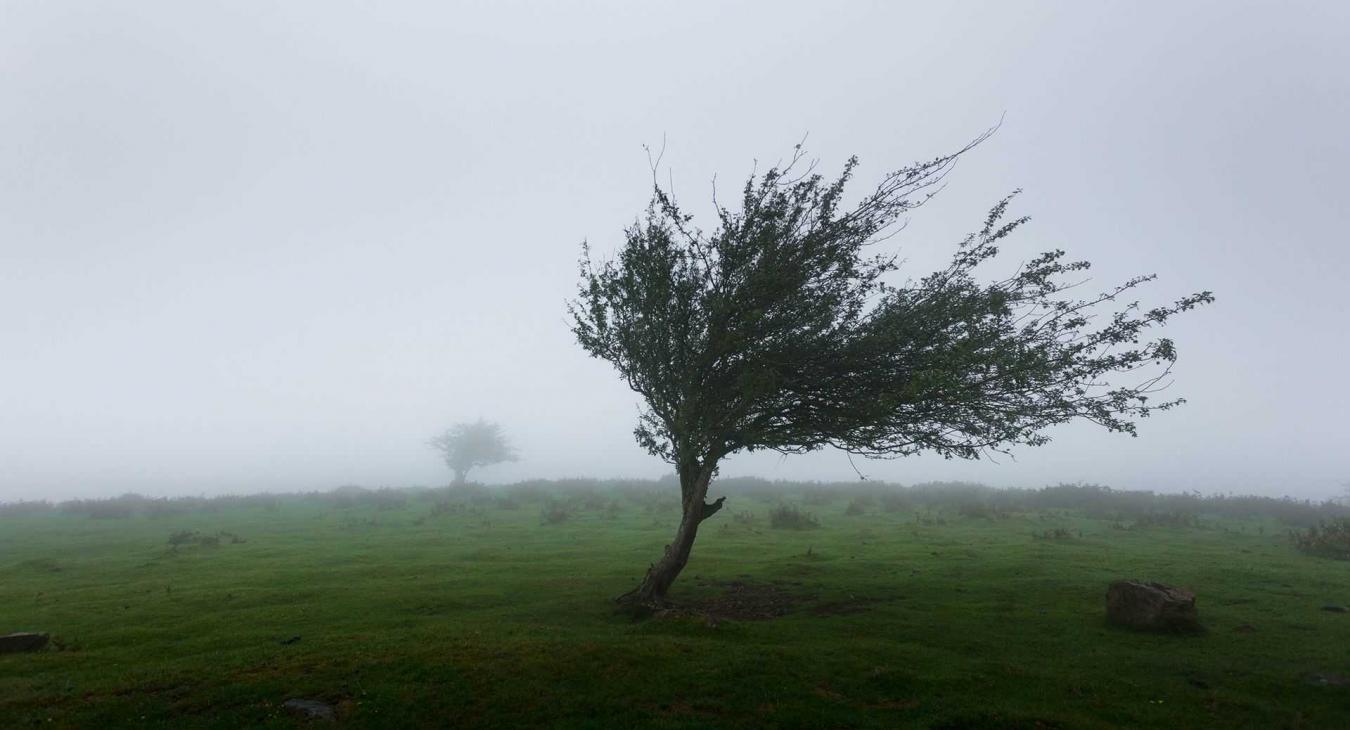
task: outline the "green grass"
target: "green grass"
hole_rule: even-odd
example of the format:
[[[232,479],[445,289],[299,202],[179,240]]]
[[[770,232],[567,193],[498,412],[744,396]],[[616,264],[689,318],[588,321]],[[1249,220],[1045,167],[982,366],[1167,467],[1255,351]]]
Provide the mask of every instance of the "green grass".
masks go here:
[[[540,525],[540,499],[506,509],[488,500],[435,515],[430,493],[384,510],[303,500],[166,516],[101,519],[51,512],[0,518],[0,631],[50,631],[66,648],[0,658],[0,727],[291,727],[280,706],[288,697],[316,698],[337,704],[348,727],[800,727],[1163,727],[1350,728],[1350,688],[1308,684],[1307,673],[1350,674],[1350,615],[1320,610],[1325,603],[1350,604],[1350,563],[1297,554],[1274,522],[1204,520],[1200,526],[1134,529],[1064,513],[1020,513],[990,519],[924,511],[844,515],[847,498],[803,507],[821,521],[819,529],[773,530],[767,523],[772,501],[736,496],[704,528],[673,598],[691,603],[716,599],[728,581],[774,586],[793,606],[780,619],[709,621],[694,615],[635,621],[614,613],[609,599],[632,586],[674,531],[675,513],[619,496],[617,516],[595,507],[558,524]],[[1105,586],[1112,580],[1134,576],[1195,589],[1206,634],[1189,637],[1139,634],[1107,627],[1103,615]],[[171,532],[236,532],[246,543],[168,548]],[[1069,539],[1035,539],[1060,526],[1070,531]],[[731,518],[740,511],[757,514],[749,526]]]

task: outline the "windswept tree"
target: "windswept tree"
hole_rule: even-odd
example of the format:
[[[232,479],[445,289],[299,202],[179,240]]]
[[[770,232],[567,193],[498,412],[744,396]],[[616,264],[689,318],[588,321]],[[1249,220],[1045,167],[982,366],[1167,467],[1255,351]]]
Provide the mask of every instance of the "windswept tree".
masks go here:
[[[518,460],[517,455],[506,438],[499,424],[480,419],[474,422],[467,422],[454,425],[442,434],[430,440],[429,445],[439,452],[454,473],[454,485],[464,485],[470,469]]]
[[[734,208],[713,201],[717,225],[704,232],[657,181],[647,212],[628,228],[616,259],[597,262],[583,243],[578,297],[569,303],[573,333],[586,352],[609,361],[646,404],[634,433],[639,445],[673,465],[679,477],[683,514],[673,540],[624,602],[658,606],[687,562],[700,524],[719,511],[725,498],[705,500],[720,461],[732,453],[765,449],[791,455],[831,447],[867,457],[897,457],[926,451],[971,460],[1018,445],[1043,445],[1049,426],[1079,419],[1134,436],[1136,420],[1179,405],[1182,399],[1154,400],[1178,354],[1171,339],[1147,337],[1176,314],[1213,300],[1209,291],[1186,296],[1169,305],[1147,310],[1122,299],[1154,276],[1140,276],[1091,296],[1071,296],[1088,266],[1055,249],[1027,259],[1006,276],[983,280],[977,275],[1026,218],[1007,216],[1011,196],[997,203],[977,231],[958,245],[949,265],[918,280],[892,283],[897,257],[873,249],[897,230],[905,214],[929,199],[957,159],[988,134],[953,154],[891,172],[851,205],[843,194],[858,165],[855,157],[830,181],[803,162],[800,144],[790,161],[749,177]]]

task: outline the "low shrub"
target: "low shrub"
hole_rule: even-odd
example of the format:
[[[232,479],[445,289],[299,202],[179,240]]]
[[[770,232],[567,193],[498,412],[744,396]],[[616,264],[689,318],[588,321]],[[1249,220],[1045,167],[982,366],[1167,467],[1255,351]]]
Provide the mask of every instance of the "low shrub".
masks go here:
[[[468,512],[468,506],[461,502],[454,502],[447,500],[442,500],[433,504],[430,511],[430,515],[436,517],[455,514],[462,514]]]
[[[541,525],[554,525],[566,522],[572,518],[570,510],[560,504],[553,504],[544,507],[541,512]]]
[[[777,529],[810,529],[819,527],[820,523],[813,515],[788,504],[780,504],[770,510],[769,515],[770,527]]]
[[[1350,561],[1350,518],[1340,518],[1312,526],[1304,530],[1291,533],[1296,549],[1310,555]]]
[[[0,503],[0,517],[20,517],[51,512],[55,511],[55,507],[50,502],[44,501],[22,501],[11,503]]]
[[[219,531],[214,534],[203,534],[194,530],[181,530],[172,532],[167,542],[175,553],[181,547],[195,545],[207,547],[217,547],[223,543],[232,544],[239,544],[247,542],[236,534],[228,531]]]
[[[882,510],[888,513],[892,513],[906,511],[911,508],[912,504],[910,500],[904,495],[896,492],[883,493],[878,497],[878,501]]]
[[[827,487],[809,487],[803,490],[803,502],[808,505],[817,506],[821,506],[829,504],[835,500],[839,495],[837,490]]]
[[[593,489],[579,489],[567,495],[570,502],[578,511],[592,512],[601,511],[605,509],[609,501],[604,495]]]
[[[976,502],[963,502],[958,507],[958,514],[965,518],[990,520],[1005,519],[1011,515],[1007,510],[994,505]]]
[[[1177,512],[1169,513],[1149,513],[1137,517],[1132,525],[1131,529],[1158,527],[1187,528],[1200,527],[1200,521],[1196,514]]]
[[[875,501],[870,495],[864,495],[851,499],[845,510],[845,516],[860,516],[865,514],[873,509],[875,505]]]

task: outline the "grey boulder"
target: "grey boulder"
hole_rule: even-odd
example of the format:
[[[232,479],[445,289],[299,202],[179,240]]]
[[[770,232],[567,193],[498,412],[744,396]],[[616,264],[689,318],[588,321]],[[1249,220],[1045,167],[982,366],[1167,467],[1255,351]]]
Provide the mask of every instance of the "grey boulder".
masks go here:
[[[1189,633],[1201,631],[1194,592],[1159,583],[1130,580],[1114,581],[1108,588],[1106,596],[1106,609],[1108,621],[1113,624],[1139,630],[1178,633]]]
[[[18,653],[39,651],[45,647],[49,640],[49,635],[44,633],[14,633],[0,636],[0,654]]]

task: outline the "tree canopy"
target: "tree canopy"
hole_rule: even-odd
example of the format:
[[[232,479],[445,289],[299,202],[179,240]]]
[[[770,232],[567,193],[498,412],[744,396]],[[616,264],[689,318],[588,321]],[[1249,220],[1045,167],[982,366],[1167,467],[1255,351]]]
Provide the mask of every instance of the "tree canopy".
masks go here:
[[[517,454],[506,438],[502,428],[499,424],[479,419],[473,422],[458,423],[429,441],[429,445],[440,453],[454,473],[456,484],[463,484],[470,469],[517,460]]]
[[[930,198],[959,157],[985,136],[958,152],[896,170],[851,205],[844,195],[859,162],[852,157],[832,180],[804,161],[800,145],[789,162],[748,177],[735,208],[714,200],[716,225],[705,233],[659,183],[644,216],[628,227],[616,258],[598,263],[583,244],[578,297],[569,306],[574,334],[586,352],[610,362],[646,403],[634,435],[643,447],[677,467],[688,520],[701,521],[717,510],[702,501],[719,460],[732,453],[762,449],[795,454],[831,446],[868,457],[893,457],[929,451],[951,458],[976,458],[1017,445],[1043,445],[1048,427],[1080,418],[1133,436],[1137,420],[1184,402],[1179,398],[1154,400],[1178,355],[1172,340],[1149,334],[1179,313],[1213,300],[1207,291],[1149,309],[1123,299],[1154,276],[1138,276],[1093,295],[1075,296],[1090,265],[1055,249],[1027,258],[1009,275],[982,282],[977,275],[1027,218],[1008,216],[1014,194],[996,203],[979,228],[957,245],[949,265],[916,281],[894,282],[899,260],[879,246],[902,227],[904,216]]]

